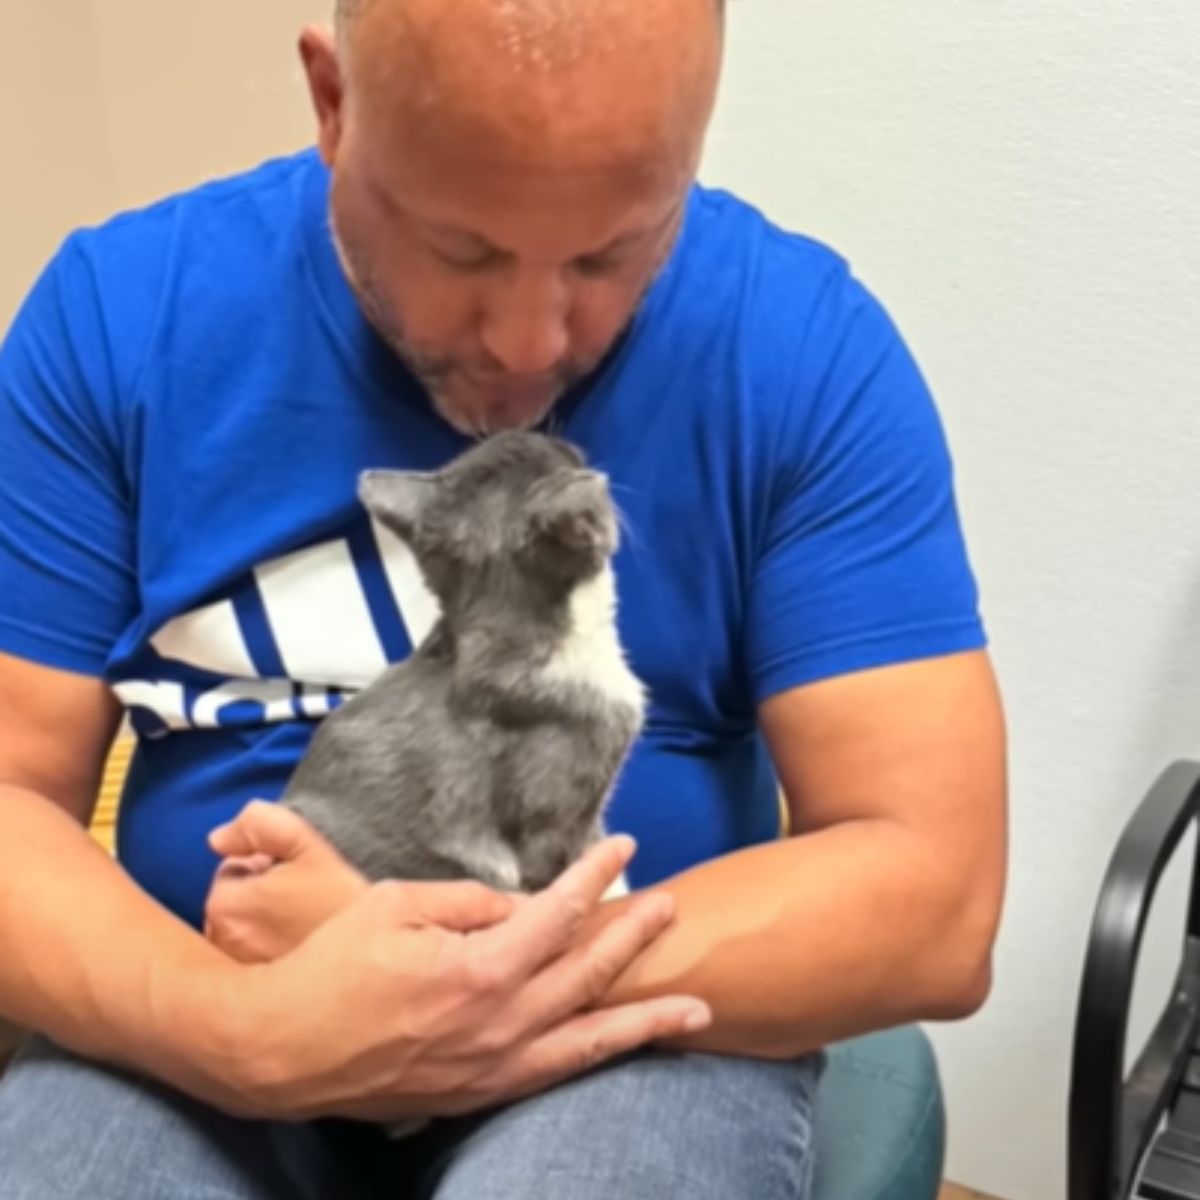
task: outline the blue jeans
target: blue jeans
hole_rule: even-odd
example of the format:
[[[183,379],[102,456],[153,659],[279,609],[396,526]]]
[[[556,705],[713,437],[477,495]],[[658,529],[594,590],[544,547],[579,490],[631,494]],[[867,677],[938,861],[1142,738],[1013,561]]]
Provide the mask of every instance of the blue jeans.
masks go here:
[[[703,1055],[638,1054],[533,1098],[480,1117],[437,1122],[415,1137],[393,1144],[371,1126],[335,1121],[288,1125],[234,1120],[157,1085],[77,1059],[40,1038],[32,1040],[0,1083],[0,1200],[616,1200],[808,1200],[812,1173],[811,1130],[821,1059],[778,1064]]]

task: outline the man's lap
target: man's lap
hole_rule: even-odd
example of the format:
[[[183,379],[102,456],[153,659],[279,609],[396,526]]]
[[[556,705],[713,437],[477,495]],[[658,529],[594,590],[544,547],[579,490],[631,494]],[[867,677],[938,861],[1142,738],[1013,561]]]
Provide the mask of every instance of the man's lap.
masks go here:
[[[461,1132],[449,1126],[450,1151],[428,1176],[419,1200],[529,1200],[536,1196],[565,1200],[662,1200],[676,1196],[694,1200],[806,1200],[810,1192],[812,1115],[818,1076],[816,1063],[767,1063],[702,1055],[677,1056],[650,1054],[633,1058],[496,1113]]]
[[[658,1200],[676,1195],[694,1199],[806,1200],[811,1172],[810,1133],[818,1073],[816,1061],[780,1064],[697,1055],[642,1054],[485,1117],[435,1123],[425,1134],[391,1145],[373,1129],[337,1123],[290,1127],[234,1121],[158,1087],[81,1062],[39,1040],[21,1055],[0,1087],[0,1200],[304,1200],[531,1200],[549,1195],[558,1200]]]

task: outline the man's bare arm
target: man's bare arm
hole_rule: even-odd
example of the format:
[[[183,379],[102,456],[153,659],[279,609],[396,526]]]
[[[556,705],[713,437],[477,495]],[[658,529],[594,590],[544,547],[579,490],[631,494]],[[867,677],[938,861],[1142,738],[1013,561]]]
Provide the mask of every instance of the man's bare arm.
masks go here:
[[[119,720],[118,706],[102,681],[0,655],[0,940],[0,1012],[23,1025],[39,1029],[81,1053],[149,1071],[200,1094],[211,1094],[213,1081],[204,1079],[196,1064],[221,1055],[212,1014],[218,1011],[218,994],[233,976],[229,961],[195,933],[145,896],[87,833],[105,757]]]
[[[691,1047],[768,1057],[792,1056],[857,1033],[920,1019],[952,1019],[968,1015],[984,1001],[990,986],[991,951],[1001,908],[1006,856],[1005,734],[1000,700],[988,657],[980,652],[847,676],[781,695],[764,705],[763,724],[788,799],[793,836],[689,870],[663,886],[678,902],[678,922],[616,984],[609,999],[626,999],[682,989],[708,1000],[716,1016],[711,1030],[684,1043]]]
[[[688,996],[668,996],[617,1007],[602,1003],[610,983],[671,921],[674,906],[662,897],[644,896],[616,922],[581,938],[580,927],[624,866],[629,850],[618,840],[604,843],[518,910],[511,900],[472,883],[381,885],[360,891],[330,926],[275,963],[242,965],[149,898],[84,830],[118,714],[100,682],[0,656],[0,1012],[84,1055],[137,1069],[231,1112],[257,1117],[356,1116],[376,1120],[470,1112],[544,1088],[651,1041],[707,1025],[708,1009]]]

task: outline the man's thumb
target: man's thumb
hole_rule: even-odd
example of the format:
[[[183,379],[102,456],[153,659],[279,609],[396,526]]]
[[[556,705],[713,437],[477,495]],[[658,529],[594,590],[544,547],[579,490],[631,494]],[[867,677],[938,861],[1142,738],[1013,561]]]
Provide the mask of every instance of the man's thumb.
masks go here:
[[[232,822],[214,829],[209,836],[209,844],[215,853],[224,857],[247,857],[258,854],[265,855],[278,862],[294,860],[320,836],[298,813],[274,803],[254,800],[244,808]]]
[[[487,929],[507,919],[515,911],[516,899],[475,882],[419,882],[403,884],[405,908],[415,920],[457,932],[466,933]]]

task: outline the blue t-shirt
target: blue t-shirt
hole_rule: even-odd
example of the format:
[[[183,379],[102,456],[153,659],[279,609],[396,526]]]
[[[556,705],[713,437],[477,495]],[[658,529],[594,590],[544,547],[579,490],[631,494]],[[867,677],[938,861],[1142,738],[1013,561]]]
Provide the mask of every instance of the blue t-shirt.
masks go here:
[[[107,680],[127,706],[140,740],[121,808],[117,851],[133,876],[166,906],[197,924],[215,864],[205,834],[253,797],[277,798],[321,716],[413,647],[434,616],[407,550],[368,518],[356,499],[356,476],[367,467],[435,468],[465,447],[363,318],[342,276],[326,225],[327,171],[310,150],[72,234],[39,278],[0,353],[0,651]],[[779,229],[736,197],[696,186],[677,249],[632,326],[596,374],[564,400],[553,421],[613,478],[628,530],[616,565],[622,638],[651,698],[647,729],[620,780],[607,823],[640,839],[629,882],[638,887],[725,852],[778,836],[777,782],[755,718],[764,698],[827,676],[983,646],[976,587],[960,530],[946,439],[923,378],[886,312],[830,249]]]

